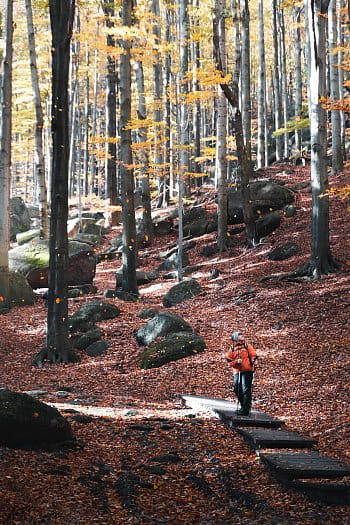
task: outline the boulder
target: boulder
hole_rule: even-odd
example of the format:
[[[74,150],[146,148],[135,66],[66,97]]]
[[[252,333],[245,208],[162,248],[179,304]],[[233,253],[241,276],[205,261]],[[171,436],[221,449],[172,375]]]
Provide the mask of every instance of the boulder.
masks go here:
[[[280,226],[281,221],[280,216],[278,212],[273,212],[259,218],[256,222],[256,227],[259,238],[263,238],[270,234],[276,229]]]
[[[171,255],[164,261],[158,266],[157,270],[160,271],[167,271],[178,268],[178,254],[179,253],[175,252]],[[182,256],[182,266],[183,268],[187,266],[189,264],[189,260],[188,256],[187,251],[183,251]]]
[[[136,271],[136,279],[138,287],[140,285],[147,284],[154,280],[158,278],[158,272],[153,271],[153,272],[140,271]],[[119,271],[115,273],[116,277],[116,286],[118,287],[122,285],[122,273],[123,272]]]
[[[104,245],[104,240],[102,236],[100,235],[96,235],[88,233],[83,233],[79,232],[74,236],[74,240],[81,242],[86,243],[92,246],[100,245]]]
[[[267,180],[261,180],[259,181],[254,181],[250,183],[250,191],[253,209],[257,215],[280,209],[289,204],[293,203],[295,194],[283,186]],[[243,218],[242,199],[241,191],[234,188],[228,188],[228,216],[230,224],[238,224],[244,222]]]
[[[143,345],[146,346],[153,342],[157,337],[176,332],[193,332],[192,327],[185,320],[175,313],[167,312],[161,312],[153,317],[149,322],[139,329],[136,333],[136,339],[139,345]]]
[[[69,423],[60,413],[57,409],[46,404],[26,394],[14,392],[5,388],[0,390],[0,443],[5,446],[17,448],[31,448],[42,447],[67,441],[71,441],[75,439]]]
[[[205,343],[202,337],[194,333],[181,332],[168,335],[165,339],[152,345],[144,351],[141,357],[141,368],[144,369],[157,368],[167,363],[181,359],[204,351],[206,347]]]
[[[156,315],[158,314],[158,310],[155,308],[146,308],[136,313],[137,317],[139,317],[143,319],[147,319],[152,318]]]
[[[90,346],[93,343],[100,340],[102,335],[101,330],[97,327],[94,328],[88,331],[76,339],[73,344],[74,348],[78,349],[79,350],[83,350]]]
[[[18,245],[21,245],[29,242],[33,240],[39,240],[40,234],[40,229],[31,229],[24,232],[18,233],[16,235],[16,240]]]
[[[102,228],[101,225],[96,222],[96,219],[90,218],[82,218],[81,222],[80,223],[80,233],[88,234],[92,235],[101,236],[101,232]]]
[[[49,240],[39,240],[34,243],[25,244],[9,251],[9,267],[10,271],[17,271],[24,275],[27,279],[32,288],[39,288],[48,287],[49,253]],[[67,273],[69,286],[87,284],[91,284],[95,275],[96,265],[96,258],[94,253],[90,246],[85,243],[81,243],[77,241],[69,241],[69,256],[68,269]]]
[[[110,346],[109,342],[103,341],[96,341],[88,346],[85,350],[85,353],[91,357],[96,357],[102,355]]]
[[[33,305],[37,299],[34,293],[32,288],[29,284],[25,277],[21,274],[17,272],[9,272],[9,295],[10,303],[11,307]]]
[[[169,218],[168,217],[162,218],[158,218],[160,217],[153,219],[154,233],[156,236],[160,236],[169,234],[173,227],[173,221]]]
[[[295,215],[297,210],[295,206],[293,205],[288,205],[283,208],[284,214],[285,216],[289,218],[294,216]]]
[[[183,225],[186,225],[198,220],[203,220],[208,218],[209,216],[208,212],[202,207],[193,207],[183,213]]]
[[[14,197],[10,199],[10,241],[16,241],[16,234],[22,232],[29,230],[31,226],[31,218],[25,203],[21,197]]]
[[[93,323],[98,322],[104,320],[116,318],[120,315],[120,309],[116,306],[110,303],[102,301],[93,301],[87,303],[78,309],[68,320],[69,328],[71,331],[75,331],[81,326],[85,326],[89,323]]]
[[[169,290],[163,299],[163,305],[166,307],[170,307],[175,305],[202,293],[202,290],[199,284],[194,278],[182,281],[171,288]]]
[[[295,255],[299,252],[299,248],[298,245],[293,242],[287,242],[286,244],[280,245],[275,248],[268,254],[268,258],[271,260],[278,261],[287,259],[294,256]]]

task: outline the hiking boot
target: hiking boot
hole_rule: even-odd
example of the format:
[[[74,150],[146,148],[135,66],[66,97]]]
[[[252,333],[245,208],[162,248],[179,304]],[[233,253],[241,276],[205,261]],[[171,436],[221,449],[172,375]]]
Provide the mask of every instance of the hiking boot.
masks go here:
[[[237,411],[237,415],[242,416],[247,416],[251,415],[249,413],[249,411],[241,409]]]

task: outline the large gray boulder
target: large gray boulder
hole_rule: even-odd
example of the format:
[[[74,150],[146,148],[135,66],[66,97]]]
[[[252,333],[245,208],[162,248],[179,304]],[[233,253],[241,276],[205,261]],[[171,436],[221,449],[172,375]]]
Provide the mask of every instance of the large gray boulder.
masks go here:
[[[69,423],[60,413],[57,409],[46,404],[26,394],[14,392],[5,388],[0,390],[0,443],[5,446],[19,448],[45,447],[45,446],[73,440],[75,439]]]
[[[270,212],[271,211],[282,209],[287,205],[294,202],[294,193],[281,185],[272,182],[268,180],[262,180],[258,181],[250,182],[250,193],[254,212],[258,215]],[[238,224],[244,222],[243,216],[242,199],[241,191],[234,188],[228,188],[228,216],[230,224]]]
[[[24,275],[32,288],[42,288],[48,286],[49,254],[49,240],[39,240],[32,243],[28,243],[13,249],[9,251],[9,267],[10,271],[15,271]],[[95,275],[96,267],[96,257],[91,247],[85,243],[81,243],[77,241],[69,241],[69,256],[67,276],[68,276],[68,286],[87,284],[91,284]]]
[[[163,305],[166,307],[170,307],[189,299],[202,293],[202,289],[200,285],[197,280],[193,279],[184,280],[170,288],[166,294],[163,299]]]
[[[205,343],[202,337],[194,333],[181,332],[168,335],[165,339],[152,345],[144,351],[141,357],[141,368],[144,369],[157,368],[169,362],[176,361],[203,351],[206,347]]]
[[[31,218],[25,203],[21,197],[14,197],[10,199],[10,241],[16,241],[16,234],[22,232],[27,231],[31,226]]]
[[[157,337],[164,336],[171,333],[184,332],[193,332],[192,327],[185,320],[175,313],[167,312],[161,312],[153,317],[150,321],[140,328],[136,333],[136,339],[138,344],[146,346],[153,342]]]
[[[29,284],[25,277],[21,274],[17,272],[9,272],[9,293],[10,303],[11,307],[33,305],[37,299],[34,293],[32,288]]]
[[[150,283],[152,281],[157,279],[159,275],[157,271],[145,272],[147,271],[141,271],[137,270],[136,272],[136,276],[137,286]],[[122,271],[118,271],[115,275],[116,275],[116,286],[118,287],[122,285]]]
[[[259,239],[267,236],[270,234],[280,226],[281,219],[279,213],[280,212],[274,212],[265,215],[259,218],[256,222],[256,228]]]
[[[81,307],[69,318],[68,322],[69,328],[72,332],[80,329],[80,326],[83,326],[104,320],[112,319],[118,317],[120,314],[120,309],[116,306],[110,303],[102,301],[92,301],[87,303]]]
[[[281,245],[280,245],[275,248],[268,254],[268,258],[271,260],[278,261],[288,259],[292,257],[298,253],[299,252],[299,248],[297,244],[291,241]]]

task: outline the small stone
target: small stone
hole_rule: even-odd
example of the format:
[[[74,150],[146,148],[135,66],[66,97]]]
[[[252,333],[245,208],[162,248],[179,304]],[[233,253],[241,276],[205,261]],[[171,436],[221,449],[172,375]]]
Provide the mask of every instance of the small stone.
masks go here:
[[[31,396],[38,397],[46,395],[48,392],[44,390],[31,390],[29,391],[25,391],[24,393]]]
[[[62,390],[61,392],[60,390],[56,392],[53,394],[57,397],[63,398],[67,398],[70,394],[69,392],[65,391]]]
[[[124,417],[131,417],[137,415],[137,410],[132,409],[128,409],[124,411],[123,414]]]

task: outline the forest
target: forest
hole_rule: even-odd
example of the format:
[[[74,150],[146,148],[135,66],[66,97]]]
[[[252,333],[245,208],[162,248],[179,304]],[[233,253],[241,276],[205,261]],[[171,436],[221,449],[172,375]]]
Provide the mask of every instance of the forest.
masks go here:
[[[350,3],[345,0],[178,0],[0,0],[0,394],[0,525],[160,524],[183,525],[259,524],[350,525],[349,377],[350,363]]]

